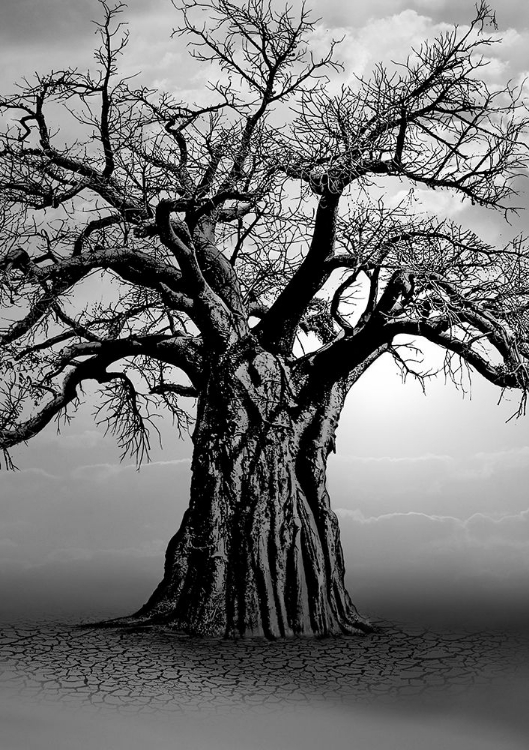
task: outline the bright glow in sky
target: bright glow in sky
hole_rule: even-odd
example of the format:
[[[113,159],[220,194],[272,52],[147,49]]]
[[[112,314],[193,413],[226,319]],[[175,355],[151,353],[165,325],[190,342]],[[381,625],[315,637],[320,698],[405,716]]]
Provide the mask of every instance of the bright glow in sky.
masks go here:
[[[353,589],[368,590],[370,580],[382,580],[385,569],[389,583],[404,586],[412,571],[420,571],[424,580],[469,581],[485,586],[495,582],[516,592],[529,572],[529,418],[505,422],[516,409],[516,398],[497,406],[500,393],[476,376],[470,400],[439,378],[430,384],[425,397],[416,383],[401,384],[393,365],[382,359],[364,376],[350,396],[338,433],[337,455],[330,460],[329,486],[340,516],[346,560]],[[8,610],[34,595],[42,581],[67,583],[81,568],[86,573],[86,596],[74,600],[84,605],[92,598],[106,606],[101,580],[121,582],[126,606],[140,605],[161,575],[163,551],[188,501],[190,441],[179,442],[167,424],[163,428],[165,451],[154,451],[154,463],[138,472],[126,463],[120,465],[117,448],[93,424],[88,406],[58,439],[51,428],[14,454],[20,473],[0,475],[0,586],[9,593],[1,596]],[[405,59],[410,46],[454,23],[468,23],[474,12],[474,0],[378,0],[360,1],[327,0],[314,8],[321,21],[313,39],[316,51],[333,37],[345,37],[338,54],[345,66],[344,81],[354,74],[367,74],[378,60]],[[3,0],[0,32],[1,90],[7,92],[16,80],[37,70],[91,65],[94,32],[89,19],[97,16],[96,0]],[[169,0],[131,1],[126,15],[132,37],[124,61],[126,74],[142,70],[141,81],[200,101],[211,70],[190,65],[182,41],[168,37],[178,18]],[[528,74],[529,8],[524,0],[504,0],[497,8],[498,24],[505,43],[493,48],[487,74],[489,86],[510,79],[516,82]],[[528,216],[515,217],[509,228],[499,215],[476,210],[447,197],[441,205],[422,190],[423,206],[454,216],[480,232],[485,240],[503,242],[527,228]],[[526,193],[520,196],[520,205],[526,204]]]

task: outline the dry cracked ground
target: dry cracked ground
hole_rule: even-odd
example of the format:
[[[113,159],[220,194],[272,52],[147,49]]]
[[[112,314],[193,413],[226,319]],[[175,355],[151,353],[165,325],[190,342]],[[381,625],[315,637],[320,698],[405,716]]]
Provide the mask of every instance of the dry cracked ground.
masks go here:
[[[365,637],[267,642],[256,640],[234,642],[196,639],[157,631],[121,631],[79,628],[71,622],[30,622],[2,624],[0,643],[0,750],[301,750],[457,749],[504,750],[529,747],[529,638],[523,633],[430,630],[378,621],[378,632]]]

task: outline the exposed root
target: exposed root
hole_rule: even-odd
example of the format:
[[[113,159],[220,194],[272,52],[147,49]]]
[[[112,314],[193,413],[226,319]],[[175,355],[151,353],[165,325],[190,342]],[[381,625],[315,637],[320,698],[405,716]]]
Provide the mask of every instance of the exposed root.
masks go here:
[[[222,638],[222,636],[209,634],[201,632],[192,632],[181,625],[177,626],[172,620],[170,615],[157,613],[148,615],[132,615],[76,625],[78,629],[118,629],[131,632],[138,631],[158,630],[198,638]],[[224,636],[226,638],[236,640],[254,639],[275,641],[276,640],[291,640],[295,638],[313,638],[317,639],[350,636],[363,637],[379,631],[378,627],[366,620],[359,619],[343,627],[340,631],[321,633],[315,632],[295,633],[289,636],[258,636],[251,634],[247,636],[238,632],[236,637]]]

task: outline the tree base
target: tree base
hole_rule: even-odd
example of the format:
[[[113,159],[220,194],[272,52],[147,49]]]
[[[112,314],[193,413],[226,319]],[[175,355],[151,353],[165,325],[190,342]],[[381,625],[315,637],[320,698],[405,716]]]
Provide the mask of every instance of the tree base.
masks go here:
[[[132,615],[88,623],[79,624],[78,629],[120,629],[132,631],[143,630],[152,630],[198,638],[214,638],[218,640],[249,640],[254,639],[274,641],[279,640],[290,640],[296,638],[313,638],[318,639],[349,636],[358,636],[363,637],[377,632],[378,628],[366,619],[362,618],[353,623],[334,632],[327,632],[323,633],[313,632],[294,633],[284,636],[274,636],[270,634],[256,634],[218,635],[203,633],[197,633],[171,622],[167,617],[155,616],[145,616],[134,614]]]

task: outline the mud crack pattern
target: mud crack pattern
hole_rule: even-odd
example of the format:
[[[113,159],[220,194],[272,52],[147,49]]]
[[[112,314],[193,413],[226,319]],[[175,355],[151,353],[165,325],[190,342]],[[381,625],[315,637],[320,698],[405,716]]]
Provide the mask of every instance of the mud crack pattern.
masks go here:
[[[377,623],[379,631],[368,636],[267,642],[254,640],[236,642],[193,638],[157,631],[128,631],[81,629],[67,623],[25,623],[2,625],[0,640],[0,686],[4,694],[97,711],[141,714],[166,712],[201,713],[235,712],[250,706],[263,713],[281,705],[345,704],[353,702],[387,701],[419,698],[426,702],[458,696],[481,686],[507,684],[529,663],[529,642],[524,636],[503,633],[435,632],[383,622]]]

